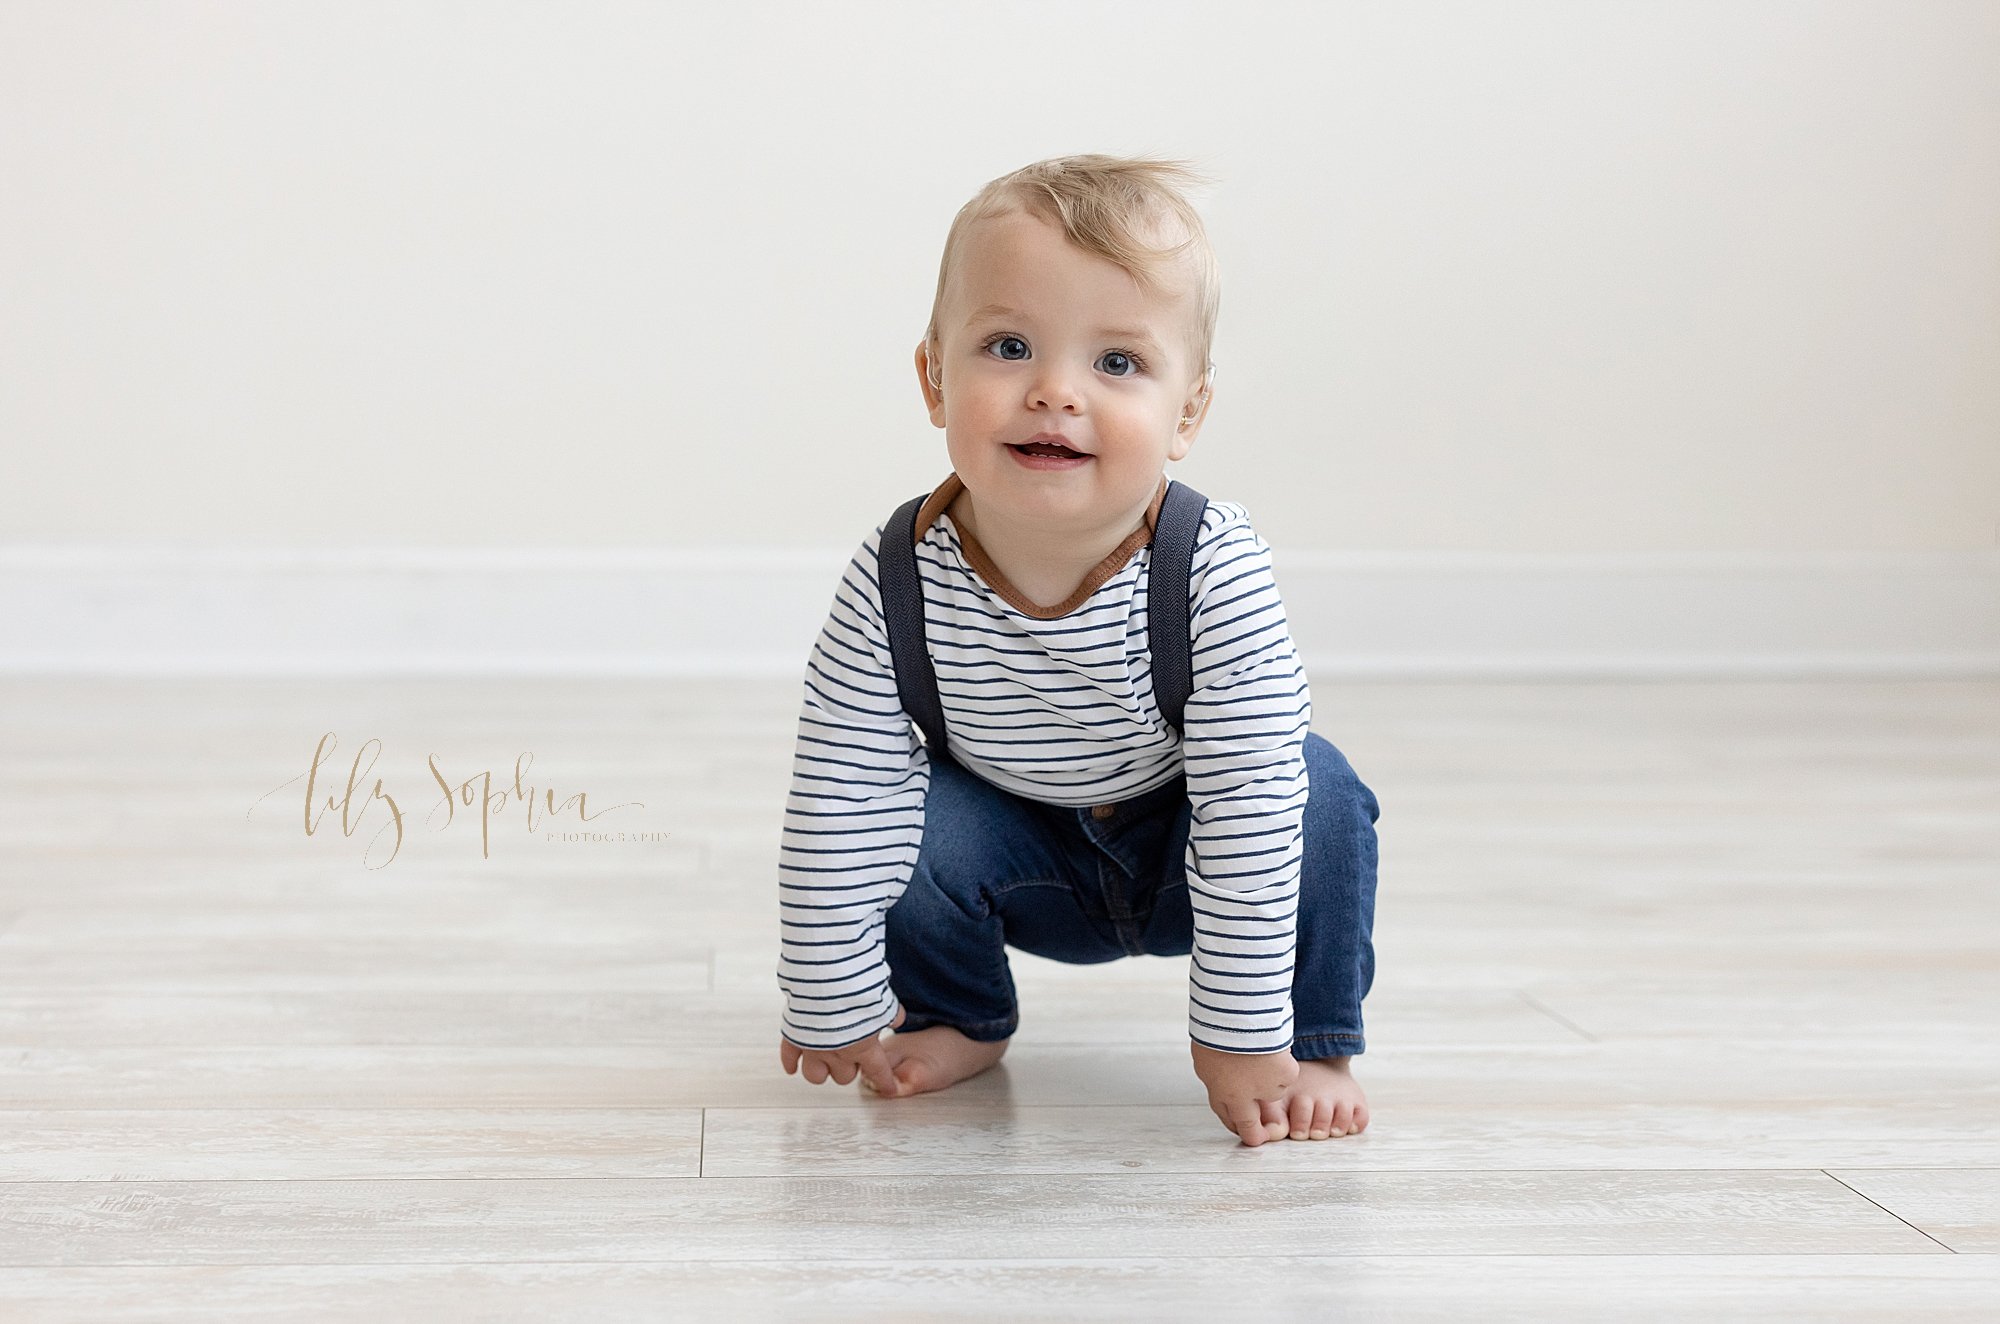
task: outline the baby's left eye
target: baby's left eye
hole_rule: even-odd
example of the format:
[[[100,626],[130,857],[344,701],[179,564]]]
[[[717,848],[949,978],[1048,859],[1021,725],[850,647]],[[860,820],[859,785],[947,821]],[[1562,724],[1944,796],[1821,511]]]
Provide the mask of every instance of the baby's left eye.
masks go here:
[[[1144,363],[1135,355],[1116,350],[1107,352],[1099,362],[1112,364],[1111,376],[1130,376],[1144,370]],[[1130,371],[1117,371],[1116,366],[1122,363],[1130,366]]]

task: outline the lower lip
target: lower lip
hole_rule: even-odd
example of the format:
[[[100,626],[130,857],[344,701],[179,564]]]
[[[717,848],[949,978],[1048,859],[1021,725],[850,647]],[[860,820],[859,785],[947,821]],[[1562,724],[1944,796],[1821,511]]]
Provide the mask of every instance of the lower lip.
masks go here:
[[[1068,457],[1040,455],[1027,453],[1009,446],[1009,451],[1025,467],[1041,470],[1065,470],[1080,467],[1087,463],[1090,457],[1086,455],[1080,455]]]

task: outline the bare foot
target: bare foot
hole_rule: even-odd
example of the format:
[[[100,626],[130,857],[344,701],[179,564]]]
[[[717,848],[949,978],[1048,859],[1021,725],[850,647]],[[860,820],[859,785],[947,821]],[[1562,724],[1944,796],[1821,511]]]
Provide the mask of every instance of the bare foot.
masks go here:
[[[1300,1061],[1298,1078],[1282,1098],[1262,1105],[1269,1138],[1311,1139],[1316,1140],[1358,1133],[1366,1128],[1369,1119],[1365,1095],[1349,1069],[1347,1056]]]
[[[900,1087],[894,1098],[940,1090],[982,1072],[996,1064],[1005,1053],[1009,1040],[988,1042],[974,1041],[950,1026],[935,1026],[918,1031],[893,1033],[882,1043],[892,1072]],[[859,1078],[863,1088],[879,1094],[865,1078]]]

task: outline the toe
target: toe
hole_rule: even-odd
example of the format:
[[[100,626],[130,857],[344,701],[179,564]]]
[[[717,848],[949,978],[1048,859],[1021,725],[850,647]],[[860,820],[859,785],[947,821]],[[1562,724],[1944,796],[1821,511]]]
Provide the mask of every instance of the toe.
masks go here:
[[[1289,1106],[1289,1137],[1294,1140],[1303,1140],[1307,1138],[1311,1127],[1314,1103],[1309,1096],[1301,1095],[1293,1098]]]
[[[1309,1132],[1310,1139],[1321,1140],[1329,1137],[1332,1120],[1332,1104],[1329,1100],[1322,1099],[1315,1101]]]

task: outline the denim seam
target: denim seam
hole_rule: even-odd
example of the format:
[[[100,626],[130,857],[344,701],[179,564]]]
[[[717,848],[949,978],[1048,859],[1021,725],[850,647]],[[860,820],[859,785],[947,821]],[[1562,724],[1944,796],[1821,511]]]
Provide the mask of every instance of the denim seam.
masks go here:
[[[1065,880],[1037,879],[1024,879],[996,886],[989,886],[986,890],[990,895],[996,897],[1003,896],[1021,888],[1030,887],[1054,887],[1068,891],[1070,884]]]

